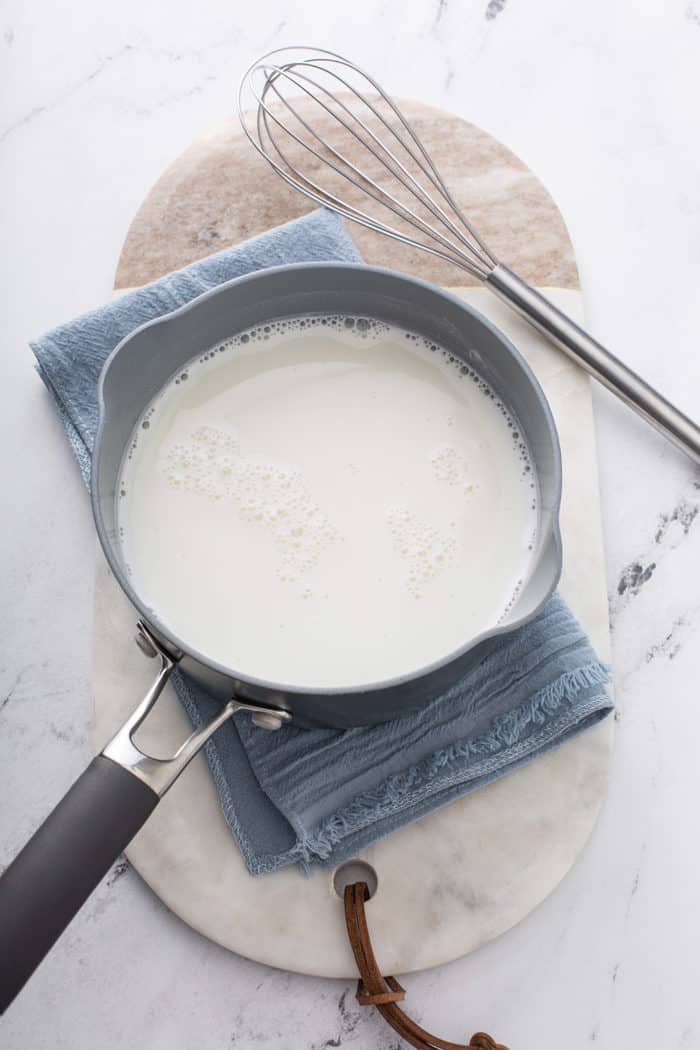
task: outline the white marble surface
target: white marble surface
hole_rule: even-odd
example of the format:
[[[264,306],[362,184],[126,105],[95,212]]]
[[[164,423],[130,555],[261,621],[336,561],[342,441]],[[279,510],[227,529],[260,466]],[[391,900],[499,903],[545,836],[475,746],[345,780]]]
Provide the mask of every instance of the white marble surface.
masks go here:
[[[195,135],[230,111],[241,67],[266,46],[304,41],[345,49],[379,73],[390,88],[460,112],[506,142],[540,175],[563,210],[576,245],[590,327],[689,411],[700,411],[700,298],[700,144],[697,134],[700,87],[700,7],[697,0],[602,0],[576,5],[553,0],[439,0],[423,4],[358,0],[348,7],[267,0],[241,7],[213,0],[191,4],[7,0],[0,11],[0,166],[1,284],[5,292],[0,399],[3,513],[0,688],[0,864],[6,862],[81,768],[88,754],[92,534],[88,503],[57,422],[32,371],[25,343],[35,333],[106,298],[125,227],[154,178]],[[699,474],[606,394],[596,395],[619,730],[609,801],[582,861],[539,909],[506,936],[467,958],[406,981],[412,1011],[427,1025],[456,1040],[476,1027],[490,1029],[516,1049],[650,1046],[654,1039],[679,1050],[700,1046],[696,961],[700,916],[696,887],[700,850],[692,806],[700,786],[695,744],[700,728],[695,659],[700,622]],[[119,864],[0,1025],[0,1041],[11,1050],[62,1048],[281,1046],[293,1050],[338,1046],[393,1048],[396,1040],[371,1013],[360,1016],[350,983],[289,976],[234,957],[177,922],[130,871]]]

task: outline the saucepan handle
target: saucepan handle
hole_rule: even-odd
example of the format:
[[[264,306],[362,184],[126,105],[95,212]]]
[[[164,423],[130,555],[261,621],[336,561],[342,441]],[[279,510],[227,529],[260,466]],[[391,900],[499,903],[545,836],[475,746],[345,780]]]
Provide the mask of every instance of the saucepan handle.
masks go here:
[[[145,822],[159,801],[159,795],[138,777],[103,755],[98,755],[90,764],[4,873],[0,881],[0,1014],[6,1009],[125,847]]]
[[[114,862],[148,818],[164,794],[213,733],[238,710],[250,711],[259,723],[268,728],[279,727],[291,718],[288,713],[231,699],[211,721],[192,733],[172,757],[161,759],[143,753],[132,737],[156,702],[177,662],[159,643],[144,624],[139,624],[139,645],[146,654],[159,659],[159,673],[144,699],[102,752],[91,763],[0,878],[0,1014],[4,1012]]]

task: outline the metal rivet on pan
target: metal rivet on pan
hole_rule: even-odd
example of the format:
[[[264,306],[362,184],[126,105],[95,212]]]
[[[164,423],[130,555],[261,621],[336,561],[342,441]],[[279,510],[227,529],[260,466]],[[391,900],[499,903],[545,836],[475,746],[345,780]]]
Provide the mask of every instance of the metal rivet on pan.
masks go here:
[[[257,727],[272,731],[275,731],[281,728],[283,724],[283,717],[272,712],[262,712],[256,712],[251,714],[251,721]]]
[[[135,636],[135,642],[143,654],[149,658],[154,658],[157,654],[157,650],[146,634],[139,631]]]

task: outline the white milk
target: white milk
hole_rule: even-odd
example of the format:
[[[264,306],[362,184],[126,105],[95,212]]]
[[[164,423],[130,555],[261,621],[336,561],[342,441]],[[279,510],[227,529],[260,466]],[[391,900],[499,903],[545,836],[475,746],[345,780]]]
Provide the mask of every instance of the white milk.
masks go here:
[[[527,575],[537,517],[536,485],[528,454],[516,427],[486,384],[447,352],[406,331],[364,318],[311,318],[268,325],[237,336],[195,360],[166,386],[141,419],[120,478],[118,514],[123,556],[135,590],[173,632],[208,657],[242,673],[296,686],[335,687],[359,685],[407,673],[444,657],[504,616]]]

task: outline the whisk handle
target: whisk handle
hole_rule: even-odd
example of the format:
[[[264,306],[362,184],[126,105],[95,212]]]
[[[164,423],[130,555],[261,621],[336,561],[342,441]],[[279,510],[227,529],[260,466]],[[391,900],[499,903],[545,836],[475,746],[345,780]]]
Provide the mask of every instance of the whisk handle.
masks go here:
[[[496,295],[514,309],[626,404],[637,412],[700,466],[700,427],[662,396],[631,369],[612,354],[542,295],[507,267],[499,263],[486,278],[486,283]]]

